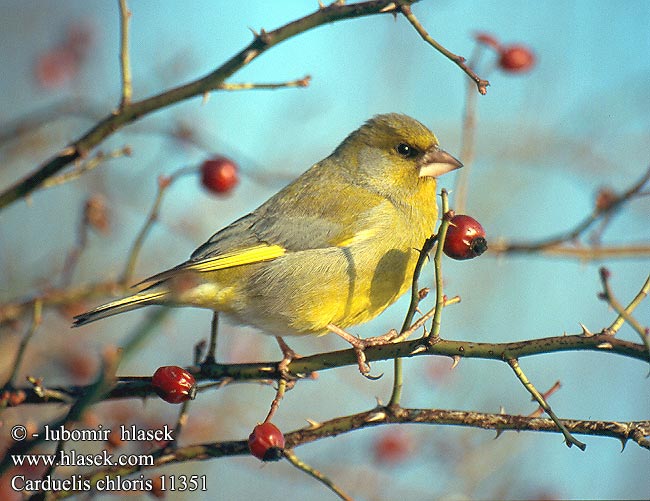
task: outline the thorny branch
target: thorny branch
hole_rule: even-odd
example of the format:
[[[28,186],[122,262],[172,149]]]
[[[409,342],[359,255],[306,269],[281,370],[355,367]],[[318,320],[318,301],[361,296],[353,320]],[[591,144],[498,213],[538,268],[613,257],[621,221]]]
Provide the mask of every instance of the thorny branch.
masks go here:
[[[650,363],[650,356],[643,345],[619,339],[608,334],[591,335],[568,335],[506,343],[479,343],[441,339],[431,347],[424,349],[422,340],[417,339],[393,344],[368,347],[365,352],[368,361],[390,360],[396,357],[410,357],[432,355],[505,361],[511,358],[523,358],[529,356],[567,351],[583,351],[606,352]],[[205,364],[188,368],[199,381],[205,380],[262,383],[283,378],[282,371],[278,368],[279,362],[260,362],[232,364]],[[299,379],[313,373],[358,364],[354,349],[347,349],[296,358],[289,363],[285,370],[286,376]],[[150,377],[117,377],[117,382],[106,395],[106,399],[129,398],[140,398],[155,395],[150,384]],[[25,404],[68,402],[84,394],[87,386],[50,387],[42,398],[30,387],[21,388],[26,394]]]
[[[551,419],[496,413],[488,413],[454,410],[397,408],[378,407],[369,411],[332,419],[321,423],[311,422],[308,427],[285,434],[286,448],[291,449],[327,437],[332,437],[355,430],[382,425],[400,423],[412,423],[472,427],[493,430],[502,433],[509,430],[518,431],[557,432],[557,427]],[[574,420],[563,420],[564,425],[571,433],[616,438],[625,446],[628,440],[632,440],[640,446],[650,450],[650,421],[617,422],[609,421]],[[214,458],[250,454],[246,440],[198,444],[176,448],[168,453],[154,453],[156,467],[189,461],[204,460]],[[94,471],[85,477],[93,484],[107,474],[120,475],[124,476],[153,467],[125,467]],[[56,498],[67,497],[71,493],[57,493]]]

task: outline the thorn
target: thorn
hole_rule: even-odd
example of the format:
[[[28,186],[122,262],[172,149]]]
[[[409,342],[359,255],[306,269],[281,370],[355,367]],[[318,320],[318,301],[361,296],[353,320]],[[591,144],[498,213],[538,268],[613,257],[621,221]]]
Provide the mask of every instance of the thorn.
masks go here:
[[[611,276],[611,272],[605,267],[601,267],[599,270],[599,272],[600,276],[603,281],[607,281],[610,277]]]
[[[68,146],[59,152],[59,157],[71,156],[75,154],[77,150],[75,146]]]
[[[364,421],[369,422],[374,422],[381,421],[385,420],[387,416],[385,412],[381,411],[378,411],[373,413]]]
[[[325,8],[325,6],[323,2],[321,1],[323,0],[318,0],[319,9],[321,9],[321,10]]]
[[[260,31],[259,39],[266,45],[267,45],[271,42],[271,38],[267,32],[262,28]]]
[[[505,415],[506,413],[505,408],[502,406],[500,406],[499,413],[501,415]]]
[[[298,86],[303,87],[308,87],[310,83],[312,78],[311,75],[306,75],[304,78],[298,81]]]
[[[252,49],[248,51],[247,52],[243,62],[243,66],[249,63],[260,53],[256,50]]]
[[[584,325],[585,324],[579,322],[579,324],[582,330],[582,335],[586,337],[591,337],[595,335]]]
[[[203,93],[202,100],[202,105],[204,105],[208,102],[210,94],[207,90],[206,92]]]
[[[458,355],[455,355],[451,358],[453,358],[452,366],[451,366],[450,370],[452,370],[456,368],[459,363],[461,359],[462,358]]]
[[[396,9],[397,7],[395,3],[393,2],[391,2],[391,3],[387,5],[379,11],[381,12],[379,13],[383,13],[392,11]]]
[[[259,36],[259,35],[253,28],[249,26],[248,28],[252,33],[255,38],[258,38]]]
[[[362,372],[362,374],[365,378],[369,380],[374,381],[381,379],[383,377],[384,373],[383,373],[378,374],[380,375],[374,376],[368,373],[364,374]],[[368,367],[369,369],[369,364]]]
[[[418,345],[408,354],[410,355],[414,355],[422,352],[427,351],[427,349],[425,345]]]
[[[308,418],[305,420],[307,421],[309,425],[306,429],[309,430],[314,430],[319,428],[322,427],[322,423],[319,422]]]
[[[496,434],[494,438],[494,440],[496,440],[502,435],[504,430],[500,428],[497,428],[496,430]]]

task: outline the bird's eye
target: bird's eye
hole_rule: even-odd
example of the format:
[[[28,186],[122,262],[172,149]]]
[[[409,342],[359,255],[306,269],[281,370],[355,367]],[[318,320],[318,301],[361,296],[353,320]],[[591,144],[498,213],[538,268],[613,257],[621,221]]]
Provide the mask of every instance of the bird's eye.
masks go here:
[[[399,155],[405,158],[412,158],[418,154],[418,149],[414,148],[408,144],[404,143],[400,143],[396,146],[396,150]]]

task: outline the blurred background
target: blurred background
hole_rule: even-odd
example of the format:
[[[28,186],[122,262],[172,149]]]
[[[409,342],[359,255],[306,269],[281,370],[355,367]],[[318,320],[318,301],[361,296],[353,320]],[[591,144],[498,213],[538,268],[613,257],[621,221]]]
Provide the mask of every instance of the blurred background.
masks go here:
[[[94,196],[105,205],[106,221],[91,233],[70,282],[75,285],[117,279],[155,197],[158,177],[200,163],[216,153],[231,157],[240,168],[241,183],[226,196],[215,196],[201,187],[198,175],[184,176],[171,186],[136,267],[137,280],[179,263],[215,231],[254,208],[336,146],[350,132],[374,114],[394,111],[409,114],[432,128],[446,151],[459,156],[468,77],[424,42],[403,17],[387,15],[345,21],[313,29],[270,50],[234,76],[229,82],[267,83],[313,77],[308,88],[214,92],[156,112],[114,134],[99,147],[105,154],[130,146],[133,155],[109,160],[77,180],[42,191],[3,210],[0,219],[0,303],[62,285],[66,256],[75,245],[86,199]],[[530,241],[570,229],[593,210],[596,192],[604,186],[621,192],[642,176],[650,161],[650,3],[641,0],[624,3],[551,1],[435,2],[425,0],[412,7],[426,30],[449,50],[469,57],[475,49],[475,33],[488,32],[504,44],[521,43],[533,49],[537,61],[531,72],[515,76],[495,69],[495,56],[487,51],[478,72],[492,83],[486,96],[478,96],[475,147],[466,212],[481,221],[490,241]],[[568,449],[559,434],[505,433],[496,441],[493,432],[440,426],[412,425],[369,429],[299,447],[295,452],[359,500],[484,499],[646,499],[650,490],[649,453],[632,442],[622,451],[617,440],[582,436],[588,450]],[[118,2],[83,0],[52,3],[4,0],[0,19],[2,75],[0,82],[0,187],[8,186],[75,139],[118,105],[120,95]],[[495,257],[489,253],[469,262],[443,261],[446,294],[462,296],[462,303],[444,310],[442,336],[454,340],[505,342],[580,332],[579,321],[595,332],[611,324],[616,315],[596,295],[601,289],[598,267],[608,266],[614,291],[625,305],[636,295],[650,269],[647,257],[593,261],[536,255]],[[142,0],[130,3],[134,100],[145,98],[208,73],[251,42],[250,28],[271,30],[316,10],[317,2],[165,2]],[[549,399],[557,415],[567,418],[625,421],[648,419],[650,412],[648,364],[606,354],[571,352],[523,358],[520,365],[541,392],[560,380],[563,387]],[[464,359],[452,372],[449,358],[419,357],[406,361],[403,406],[530,414],[537,407],[505,363]],[[44,313],[44,321],[31,342],[20,375],[43,377],[47,385],[84,384],[93,379],[103,347],[123,344],[149,313],[135,311],[70,332],[70,315],[102,301],[96,299]],[[162,472],[207,475],[208,493],[168,494],[167,499],[333,499],[331,492],[285,462],[264,465],[250,456],[184,464]],[[288,393],[273,421],[285,431],[370,408],[391,394],[392,362],[373,363],[373,373],[386,373],[380,381],[367,381],[352,367],[322,372],[318,380],[302,382]],[[202,393],[193,404],[181,444],[245,438],[267,412],[274,395],[273,387],[245,384]],[[118,375],[151,375],[159,365],[190,365],[193,345],[209,335],[210,311],[186,309],[172,311],[135,355],[119,366]],[[104,403],[93,407],[94,419],[105,427],[127,422],[149,427],[175,423],[178,408],[156,399]],[[228,323],[221,328],[218,358],[231,363],[280,359],[274,339]],[[628,204],[611,221],[602,236],[602,244],[649,243],[650,200],[646,197]],[[1,378],[7,376],[18,344],[30,321],[30,315],[0,328]],[[405,297],[374,321],[352,330],[364,337],[400,327],[409,301]],[[60,407],[28,406],[3,412],[4,427],[60,414]],[[303,355],[347,347],[338,338],[288,339],[290,346]],[[650,304],[646,300],[634,314],[643,325],[650,325]],[[618,335],[638,343],[638,336],[626,325]],[[440,185],[453,190],[456,173],[441,178]],[[427,266],[421,284],[432,284],[432,268]]]

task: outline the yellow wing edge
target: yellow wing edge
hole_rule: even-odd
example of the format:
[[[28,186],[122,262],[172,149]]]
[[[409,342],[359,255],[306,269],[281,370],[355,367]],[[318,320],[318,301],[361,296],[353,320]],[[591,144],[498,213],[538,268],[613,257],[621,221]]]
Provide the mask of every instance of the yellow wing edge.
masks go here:
[[[209,272],[244,265],[275,259],[286,254],[286,249],[278,245],[260,245],[245,249],[222,254],[218,256],[195,262],[188,262],[182,268],[186,270],[191,270],[201,272]]]

